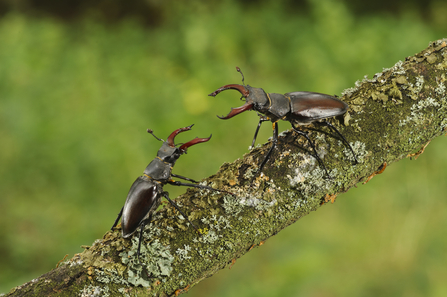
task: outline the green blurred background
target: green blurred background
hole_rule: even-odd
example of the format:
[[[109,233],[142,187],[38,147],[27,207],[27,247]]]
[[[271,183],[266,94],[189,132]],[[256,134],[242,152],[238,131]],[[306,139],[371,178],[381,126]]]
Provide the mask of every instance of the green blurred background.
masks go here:
[[[177,162],[174,172],[197,180],[213,174],[223,162],[232,162],[248,150],[257,121],[255,113],[244,114],[229,121],[220,121],[216,117],[241,104],[234,92],[214,99],[206,95],[222,85],[241,82],[234,66],[241,66],[248,84],[278,93],[302,90],[339,94],[365,75],[371,76],[426,47],[430,41],[447,37],[447,3],[443,1],[356,1],[352,0],[260,1],[127,1],[69,1],[1,0],[0,8],[0,293],[35,278],[51,269],[68,253],[70,257],[81,251],[80,245],[89,245],[111,227],[132,183],[154,156],[160,145],[145,129],[152,128],[158,137],[165,138],[175,129],[195,123],[193,130],[178,137],[181,142],[214,134],[210,142],[194,147]],[[336,203],[327,205],[286,229],[237,261],[231,270],[226,269],[189,290],[189,296],[447,296],[447,207],[446,196],[447,138],[442,137],[433,141],[417,161],[404,160],[387,168],[383,174],[337,198]],[[271,128],[264,127],[257,141],[264,142],[271,134]],[[167,186],[172,198],[186,190]],[[288,123],[280,123],[280,130],[290,129]]]

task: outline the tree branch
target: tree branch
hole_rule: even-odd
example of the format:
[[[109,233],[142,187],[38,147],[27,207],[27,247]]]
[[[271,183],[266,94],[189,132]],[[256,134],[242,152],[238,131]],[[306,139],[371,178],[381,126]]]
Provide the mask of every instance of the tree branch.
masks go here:
[[[434,137],[444,134],[447,127],[447,98],[445,90],[445,75],[447,67],[447,53],[446,40],[440,40],[430,44],[425,50],[368,79],[356,83],[356,87],[345,91],[342,99],[351,106],[344,118],[330,120],[352,145],[361,164],[354,164],[352,154],[342,141],[327,128],[312,125],[308,128],[310,137],[315,140],[317,149],[327,168],[332,179],[327,179],[321,167],[311,154],[311,150],[305,140],[290,131],[282,133],[277,146],[262,175],[252,179],[270,144],[259,147],[232,163],[224,164],[216,174],[206,179],[204,183],[218,189],[224,189],[236,194],[235,196],[212,193],[206,190],[191,189],[175,200],[201,230],[203,235],[197,234],[175,210],[171,205],[167,205],[155,214],[152,222],[145,229],[141,257],[145,267],[141,266],[136,258],[137,234],[130,240],[121,238],[121,230],[110,231],[83,252],[38,278],[11,290],[6,296],[89,296],[95,293],[129,296],[146,295],[169,296],[181,293],[228,265],[287,226],[345,192],[360,182],[366,182],[376,174],[381,173],[387,165],[407,157],[417,157]]]

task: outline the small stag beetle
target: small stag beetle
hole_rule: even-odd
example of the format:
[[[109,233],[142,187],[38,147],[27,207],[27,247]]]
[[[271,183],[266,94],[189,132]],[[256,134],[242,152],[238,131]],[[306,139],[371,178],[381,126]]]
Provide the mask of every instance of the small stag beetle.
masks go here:
[[[211,137],[205,138],[196,138],[177,147],[174,142],[175,136],[182,132],[190,130],[192,126],[180,128],[171,133],[166,142],[153,134],[153,131],[148,129],[148,133],[152,134],[155,138],[163,143],[157,154],[157,157],[151,161],[144,171],[143,175],[137,178],[131,187],[124,205],[111,229],[117,225],[122,215],[122,234],[123,238],[129,238],[140,226],[139,242],[137,252],[137,258],[139,258],[142,236],[144,227],[151,219],[153,213],[161,203],[162,196],[164,197],[181,213],[197,231],[196,227],[181,210],[175,202],[170,199],[168,193],[162,189],[165,184],[178,186],[185,186],[216,191],[220,191],[207,186],[196,184],[175,181],[170,177],[174,177],[193,182],[198,183],[197,181],[178,175],[171,173],[173,167],[178,158],[185,153],[188,147],[200,143],[209,141]]]
[[[252,143],[251,147],[254,147],[258,132],[263,121],[271,121],[273,124],[273,138],[272,145],[266,156],[259,167],[259,173],[263,169],[278,141],[278,120],[284,120],[290,122],[294,131],[306,138],[313,150],[316,158],[325,170],[326,174],[330,177],[326,168],[317,153],[314,142],[311,140],[306,132],[299,130],[298,126],[307,125],[316,122],[320,122],[335,130],[352,152],[352,153],[357,164],[358,162],[353,149],[343,135],[331,124],[324,119],[345,114],[348,108],[346,103],[334,97],[324,94],[312,92],[292,92],[284,94],[271,93],[267,93],[261,88],[255,88],[244,84],[244,77],[239,67],[236,67],[237,71],[241,73],[243,85],[235,84],[224,85],[209,95],[214,97],[221,92],[225,90],[232,89],[239,91],[246,102],[241,107],[233,108],[227,116],[219,117],[221,119],[228,119],[241,113],[248,110],[253,110],[257,111],[260,118]]]

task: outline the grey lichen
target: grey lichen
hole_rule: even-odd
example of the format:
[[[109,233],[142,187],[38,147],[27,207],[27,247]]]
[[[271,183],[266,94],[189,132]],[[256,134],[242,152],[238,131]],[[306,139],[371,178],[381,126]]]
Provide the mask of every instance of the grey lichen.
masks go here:
[[[444,96],[446,89],[445,85],[441,82],[439,82],[438,85],[435,90],[436,94],[440,96]],[[445,80],[444,75],[443,73],[441,76],[442,80]]]
[[[229,220],[223,216],[212,215],[210,218],[204,217],[201,219],[202,223],[206,224],[207,226],[203,231],[201,236],[199,238],[195,238],[193,242],[201,242],[209,244],[212,244],[219,240],[222,236],[220,231],[227,229],[232,227]]]
[[[211,218],[210,226],[211,226],[217,230],[220,231],[225,229],[232,228],[232,227],[229,220],[225,217],[223,216],[219,216],[217,219],[217,215],[213,215]]]
[[[354,93],[359,89],[355,87],[350,87],[352,88],[348,88],[342,91],[342,96],[351,97],[353,93]]]
[[[325,191],[329,189],[333,186],[333,180],[326,180],[324,177],[326,173],[320,167],[316,167],[311,170],[294,169],[294,176],[288,175],[287,176],[289,179],[291,187],[299,190],[306,200],[311,200],[315,199],[314,192],[321,191]],[[337,174],[337,171],[330,170],[329,174],[331,177]]]
[[[149,287],[151,283],[147,279],[147,273],[154,278],[161,278],[169,276],[172,270],[172,264],[174,260],[174,256],[170,252],[170,246],[165,246],[157,239],[153,240],[150,244],[145,243],[141,244],[140,255],[141,262],[146,266],[144,268],[140,263],[136,255],[138,246],[138,239],[136,236],[132,238],[132,248],[119,254],[121,257],[122,263],[128,266],[127,272],[128,276],[127,281],[131,284],[136,285],[140,285],[144,287]]]
[[[191,250],[191,248],[190,246],[185,244],[184,247],[184,249],[179,248],[176,250],[176,254],[178,255],[180,260],[182,261],[184,260],[191,259],[191,256],[188,256],[188,254]]]
[[[409,97],[413,100],[417,100],[419,97],[420,92],[421,92],[424,85],[424,81],[425,81],[423,76],[417,76],[415,79],[415,83],[408,82],[407,84],[403,85],[402,84],[402,89],[407,91],[406,94]]]
[[[419,125],[424,123],[426,121],[430,121],[432,118],[432,116],[427,116],[425,111],[423,111],[424,109],[431,108],[437,108],[441,106],[441,104],[435,99],[431,97],[429,97],[424,100],[420,100],[416,103],[412,105],[410,115],[405,118],[404,120],[400,120],[399,125],[399,126],[403,126],[409,122],[413,122]]]
[[[447,118],[444,118],[441,123],[440,126],[441,131],[444,132],[447,128]]]
[[[71,267],[77,266],[83,264],[83,262],[81,258],[79,257],[74,257],[74,258],[63,263],[61,264],[66,264],[70,266]]]
[[[200,243],[201,242],[209,244],[213,244],[214,242],[218,241],[221,236],[222,238],[222,235],[217,234],[215,230],[208,230],[207,229],[206,234],[203,235],[198,239]]]
[[[353,144],[351,141],[350,145],[354,151],[354,152],[359,163],[363,163],[365,157],[368,156],[369,152],[365,149],[366,145],[365,143],[359,141],[355,141]],[[343,153],[347,159],[348,160],[352,162],[356,161],[355,160],[351,150],[346,147],[343,149]],[[344,144],[340,141],[339,140],[339,145],[343,145]]]
[[[257,173],[257,169],[255,168],[248,168],[244,175],[244,178],[248,180],[252,179],[255,175]]]
[[[239,203],[239,198],[238,200],[235,196],[229,195],[225,195],[224,198],[222,206],[227,214],[235,217],[243,210],[243,206]]]
[[[394,75],[398,75],[401,74],[401,75],[405,74],[405,70],[403,66],[404,63],[403,62],[399,60],[390,70],[392,71]]]
[[[253,208],[260,211],[267,211],[269,214],[271,208],[276,205],[277,201],[275,199],[269,200],[268,195],[259,195],[259,193],[250,193],[252,194],[244,197],[241,197],[239,203],[244,206],[246,207]],[[266,191],[272,191],[272,188],[270,188]]]
[[[415,93],[419,94],[422,89],[424,82],[424,78],[423,76],[419,76],[417,77],[416,78],[415,89]]]
[[[131,296],[127,293],[126,288],[119,288],[118,291],[119,292],[125,297],[129,297]]]
[[[82,297],[106,297],[110,296],[108,286],[94,286],[90,284],[90,285],[84,287],[80,292],[79,296]]]

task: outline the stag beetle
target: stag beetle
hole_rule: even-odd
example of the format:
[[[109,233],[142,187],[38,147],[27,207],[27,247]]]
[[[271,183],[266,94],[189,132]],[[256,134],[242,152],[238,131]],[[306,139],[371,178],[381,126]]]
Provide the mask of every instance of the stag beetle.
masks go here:
[[[290,122],[294,131],[306,138],[313,150],[316,158],[322,166],[329,177],[328,172],[316,150],[315,145],[306,132],[300,130],[298,126],[307,125],[318,121],[328,126],[332,129],[337,132],[352,152],[356,163],[358,163],[356,156],[352,148],[343,135],[331,124],[324,119],[345,114],[348,108],[346,103],[332,96],[324,94],[312,92],[292,92],[284,94],[271,93],[267,93],[261,88],[255,88],[244,84],[244,77],[239,67],[236,67],[237,71],[241,73],[243,85],[235,84],[225,85],[208,95],[214,97],[224,90],[233,89],[239,91],[242,95],[241,99],[245,98],[245,104],[240,107],[231,109],[230,113],[226,116],[217,116],[221,119],[228,119],[241,113],[248,110],[253,110],[257,111],[260,118],[252,143],[251,147],[254,147],[258,132],[263,121],[271,121],[273,124],[273,138],[272,145],[266,156],[259,167],[259,173],[263,169],[278,141],[278,120],[284,120]]]
[[[170,199],[168,193],[162,189],[165,184],[178,186],[185,186],[216,191],[220,191],[207,186],[196,184],[174,181],[170,176],[197,183],[197,181],[178,175],[171,173],[173,167],[178,158],[185,153],[188,147],[200,143],[209,141],[211,137],[205,138],[196,138],[176,148],[174,141],[175,136],[182,132],[190,130],[193,125],[186,127],[177,129],[164,141],[153,134],[152,130],[146,130],[158,140],[164,142],[157,153],[157,157],[151,161],[144,171],[143,175],[137,178],[131,187],[124,205],[111,229],[115,227],[122,215],[122,234],[123,238],[128,238],[140,227],[139,241],[137,252],[137,258],[139,258],[142,236],[144,227],[151,219],[153,212],[157,209],[161,202],[163,196],[181,213],[197,231],[196,227],[181,210],[175,202]]]

